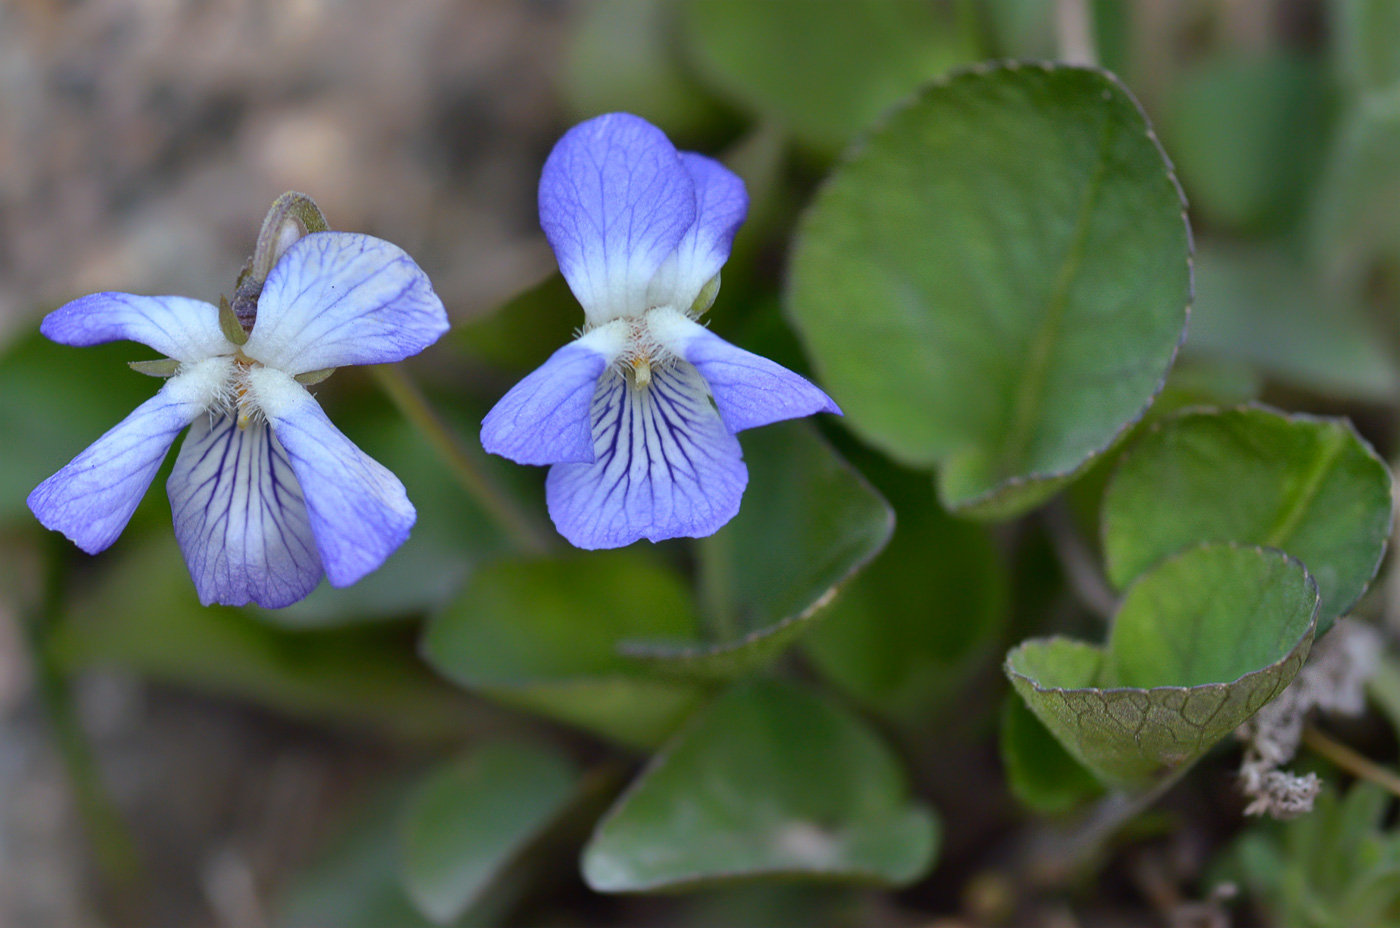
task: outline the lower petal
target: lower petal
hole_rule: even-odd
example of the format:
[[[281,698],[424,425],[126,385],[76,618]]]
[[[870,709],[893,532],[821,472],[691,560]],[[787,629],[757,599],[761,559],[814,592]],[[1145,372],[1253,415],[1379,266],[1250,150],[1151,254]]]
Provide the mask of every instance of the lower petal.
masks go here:
[[[264,421],[239,429],[234,418],[227,416],[201,418],[194,424],[181,449],[167,485],[177,537],[202,604],[243,605],[251,601],[268,608],[281,608],[303,599],[316,587],[324,573],[302,493],[284,448]]]
[[[691,365],[679,363],[653,371],[650,385],[638,388],[622,375],[605,378],[596,392],[591,412],[596,460],[592,463],[557,464],[551,469],[546,483],[549,512],[561,534],[574,546],[589,549],[621,547],[643,538],[654,541],[677,537],[704,537],[717,531],[736,514],[748,478],[740,446],[711,406],[701,377]]]
[[[331,585],[339,587],[349,586],[377,568],[408,538],[417,516],[402,484],[391,472],[363,452],[332,424],[314,398],[288,375],[264,367],[253,372],[252,387],[300,485],[321,560]]]
[[[204,411],[203,397],[191,394],[186,382],[174,377],[164,388],[29,494],[27,503],[38,520],[48,528],[62,533],[89,554],[97,554],[111,545],[126,527],[179,432]]]

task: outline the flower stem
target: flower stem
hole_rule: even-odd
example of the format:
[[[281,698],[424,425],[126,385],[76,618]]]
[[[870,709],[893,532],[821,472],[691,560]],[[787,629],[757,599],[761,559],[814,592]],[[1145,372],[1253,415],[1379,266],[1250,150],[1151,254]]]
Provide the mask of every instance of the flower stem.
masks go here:
[[[534,553],[543,553],[551,548],[552,540],[532,518],[517,506],[509,495],[496,485],[467,446],[433,409],[417,385],[396,365],[375,365],[370,368],[379,386],[404,416],[425,436],[460,484],[512,541],[522,549]]]
[[[1400,797],[1400,776],[1395,772],[1372,761],[1350,747],[1331,738],[1312,725],[1308,725],[1303,732],[1303,744],[1340,768],[1358,778],[1373,783]]]
[[[697,541],[698,573],[698,590],[702,617],[712,642],[719,644],[733,642],[741,636],[733,595],[733,578],[731,542],[728,533],[721,531]]]

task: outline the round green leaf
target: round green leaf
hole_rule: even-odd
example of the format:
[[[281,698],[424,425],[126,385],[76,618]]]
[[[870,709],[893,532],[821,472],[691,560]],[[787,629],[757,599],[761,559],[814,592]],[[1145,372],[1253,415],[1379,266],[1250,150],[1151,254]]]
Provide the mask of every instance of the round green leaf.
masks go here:
[[[631,892],[683,887],[726,878],[787,876],[865,881],[899,886],[919,879],[931,864],[939,832],[932,811],[909,800],[905,777],[891,751],[859,719],[804,689],[766,679],[732,689],[674,738],[600,823],[583,855],[583,876],[593,889],[604,892]]]
[[[937,83],[892,115],[834,171],[805,216],[795,247],[786,300],[823,381],[846,412],[846,423],[873,445],[912,466],[941,465],[940,495],[949,508],[980,517],[1007,518],[1042,502],[1141,417],[1162,384],[1184,330],[1190,297],[1189,236],[1180,191],[1141,109],[1118,81],[1106,72],[1060,65],[977,67]]]
[[[1375,574],[1384,553],[1392,519],[1391,472],[1346,420],[1287,415],[1256,405],[1222,411],[1193,410],[1165,420],[1146,434],[1124,457],[1104,496],[1102,520],[1106,568],[1110,581],[1120,588],[1168,555],[1203,542],[1237,542],[1281,549],[1306,564],[1323,597],[1318,623],[1320,635],[1360,597]]]
[[[439,924],[450,923],[466,912],[491,884],[563,809],[575,791],[577,774],[569,760],[550,748],[520,744],[492,744],[480,748],[463,758],[434,768],[424,779],[407,803],[401,825],[403,881],[412,901],[425,914]]]
[[[1103,788],[1088,771],[1068,753],[1018,696],[1009,693],[1003,703],[999,741],[1000,751],[1009,787],[1018,800],[1033,811],[1046,815],[1063,815],[1101,792]]]
[[[814,3],[809,0],[692,0],[681,7],[683,31],[700,75],[736,102],[787,127],[796,137],[822,150],[834,152],[891,105],[928,79],[977,57],[967,32],[924,0],[846,0]]]
[[[834,596],[838,588],[882,549],[893,531],[894,516],[883,498],[805,422],[789,422],[746,433],[742,440],[751,478],[740,513],[714,536],[701,542],[713,640],[708,642],[626,641],[622,653],[661,670],[706,678],[732,679],[772,660],[809,628],[811,620]]]
[[[635,552],[619,551],[553,560],[504,560],[478,570],[455,601],[430,621],[421,643],[423,656],[444,676],[496,700],[583,727],[627,745],[646,748],[657,746],[695,707],[706,691],[686,681],[657,677],[616,653],[620,640],[639,637],[688,638],[696,634],[695,610],[687,590],[676,576]]]
[[[1173,557],[1134,583],[1122,602],[1107,649],[1064,639],[1032,639],[1009,652],[1004,670],[1030,709],[1076,759],[1107,784],[1137,788],[1182,771],[1285,688],[1303,664],[1313,640],[1319,602],[1316,584],[1301,564],[1276,550],[1207,544]]]

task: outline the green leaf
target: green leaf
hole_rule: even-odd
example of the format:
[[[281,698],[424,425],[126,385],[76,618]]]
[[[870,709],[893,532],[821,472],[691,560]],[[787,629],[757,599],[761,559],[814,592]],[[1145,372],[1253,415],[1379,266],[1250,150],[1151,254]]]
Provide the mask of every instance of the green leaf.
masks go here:
[[[722,111],[680,64],[674,47],[677,32],[674,18],[675,4],[668,0],[595,0],[577,9],[578,18],[566,49],[560,90],[571,112],[580,119],[617,111],[631,112],[665,128],[672,137],[694,136],[723,121]]]
[[[977,66],[931,86],[887,119],[830,177],[805,216],[792,259],[787,305],[823,380],[846,414],[845,423],[870,443],[911,467],[940,466],[940,497],[955,512],[989,518],[1010,518],[1046,499],[1141,418],[1165,378],[1183,332],[1190,296],[1189,237],[1179,190],[1140,108],[1117,80],[1105,72],[1068,66]]]
[[[702,577],[713,635],[710,642],[628,640],[622,646],[623,654],[661,670],[703,678],[732,679],[770,661],[802,635],[839,588],[884,547],[893,529],[893,514],[881,496],[805,422],[788,422],[745,433],[742,440],[751,477],[740,513],[713,537],[701,541]]]
[[[424,669],[413,653],[412,638],[397,626],[373,626],[311,631],[292,631],[271,627],[235,608],[201,606],[172,536],[164,534],[111,561],[92,585],[76,594],[53,633],[52,652],[66,672],[93,666],[119,666],[149,678],[212,693],[246,699],[294,716],[368,727],[395,737],[433,740],[458,738],[481,725],[481,711]]]
[[[1063,815],[1102,792],[1102,786],[1082,765],[1071,756],[1018,696],[1009,693],[1003,703],[999,744],[1008,785],[1017,799],[1031,810],[1044,815]]]
[[[552,749],[532,745],[503,743],[482,746],[461,759],[435,767],[418,786],[405,807],[401,827],[404,883],[414,904],[437,924],[449,923],[469,910],[499,875],[560,814],[576,790],[577,774],[569,760]]]
[[[950,517],[937,503],[933,486],[924,475],[898,468],[868,453],[856,460],[893,504],[897,515],[892,542],[843,590],[802,644],[817,669],[860,703],[908,725],[924,724],[952,696],[969,673],[992,657],[1007,616],[1008,574],[986,527]]]
[[[857,718],[799,687],[764,679],[732,689],[675,738],[600,823],[583,855],[583,877],[593,889],[603,892],[633,892],[685,887],[717,880],[750,877],[808,877],[905,885],[921,877],[933,861],[938,831],[932,811],[909,800],[905,776],[888,748]]]
[[[1327,292],[1302,268],[1300,260],[1281,249],[1264,246],[1197,241],[1196,292],[1186,350],[1190,355],[1249,362],[1276,379],[1327,395],[1390,402],[1400,393],[1400,369],[1384,338],[1358,306],[1336,292]]]
[[[1400,7],[1391,0],[1335,0],[1326,6],[1331,15],[1328,32],[1341,83],[1354,95],[1358,96],[1377,91],[1384,91],[1400,85]]]
[[[966,28],[945,10],[920,0],[843,0],[839,3],[813,3],[808,0],[690,0],[682,5],[682,33],[702,78],[743,107],[786,126],[797,138],[824,152],[834,152],[890,106],[930,78],[979,56]]]
[[[1294,219],[1322,164],[1330,117],[1323,70],[1318,61],[1283,52],[1244,55],[1234,51],[1197,61],[1174,82],[1164,108],[1163,131],[1194,210],[1215,225],[1254,230],[1285,225]]]
[[[160,384],[127,368],[128,361],[150,357],[151,349],[128,342],[77,349],[52,343],[35,332],[12,344],[0,358],[0,435],[4,436],[4,451],[0,456],[0,522],[33,519],[24,502],[30,491],[155,394]]]
[[[453,327],[452,338],[467,354],[511,372],[528,372],[543,363],[555,351],[572,340],[582,318],[579,306],[562,275],[556,272],[516,296],[494,311]]]
[[[556,560],[504,560],[478,570],[456,600],[433,618],[422,637],[422,653],[429,663],[447,678],[498,701],[577,725],[629,746],[651,749],[665,739],[700,702],[707,690],[687,681],[657,676],[616,653],[620,640],[641,637],[689,638],[696,633],[695,611],[687,590],[675,575],[633,550],[570,556]]]
[[[1138,579],[1124,596],[1106,649],[1064,639],[1031,639],[1008,653],[1005,671],[1027,705],[1075,758],[1108,785],[1138,789],[1182,771],[1284,689],[1304,662],[1314,636],[1319,598],[1316,585],[1301,564],[1279,551],[1209,544],[1177,555]]]
[[[1321,634],[1360,597],[1379,568],[1391,527],[1391,476],[1386,466],[1346,420],[1287,415],[1257,405],[1222,411],[1185,411],[1150,430],[1124,457],[1106,492],[1103,507],[1103,537],[1107,575],[1120,589],[1164,557],[1203,542],[1234,542],[1281,549],[1304,563],[1316,581],[1322,600],[1317,631]]]

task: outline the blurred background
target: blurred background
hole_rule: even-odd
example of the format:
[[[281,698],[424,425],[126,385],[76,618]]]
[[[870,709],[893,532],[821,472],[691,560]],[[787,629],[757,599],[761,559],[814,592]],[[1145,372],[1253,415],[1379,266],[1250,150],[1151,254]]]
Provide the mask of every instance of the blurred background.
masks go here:
[[[431,276],[458,330],[410,366],[469,443],[483,409],[578,323],[537,225],[534,194],[542,161],[561,131],[584,116],[624,108],[655,121],[681,146],[724,156],[749,182],[754,208],[726,275],[717,329],[799,368],[803,359],[778,310],[785,252],[800,209],[839,152],[890,105],[946,69],[994,56],[1095,61],[1119,74],[1151,115],[1188,195],[1197,244],[1197,302],[1178,382],[1183,395],[1223,402],[1261,396],[1292,408],[1351,415],[1384,452],[1392,448],[1400,375],[1393,351],[1400,325],[1400,3],[1339,0],[1011,0],[890,4],[833,0],[10,0],[0,5],[0,926],[348,925],[382,883],[392,849],[347,838],[425,761],[488,733],[536,731],[541,722],[493,707],[442,682],[415,657],[413,624],[504,545],[363,375],[340,373],[320,393],[344,431],[403,476],[424,517],[412,543],[363,589],[320,592],[285,613],[198,608],[171,537],[162,477],[119,544],[92,560],[32,524],[23,496],[153,389],[122,362],[150,355],[133,345],[79,351],[47,345],[35,333],[44,312],[97,289],[179,294],[210,300],[230,291],[269,203],[285,189],[310,193],[335,228],[376,234],[406,248]],[[839,897],[859,924],[1002,925],[1016,890],[983,875],[986,857],[1013,831],[1018,813],[996,770],[997,648],[978,645],[966,717],[932,723],[952,747],[939,770],[917,762],[919,785],[949,816],[949,844],[932,882],[900,896]],[[1212,810],[1232,803],[1227,771],[1192,796],[1203,823],[1166,849],[1141,881],[1123,873],[1099,887],[1100,924],[1161,924],[1179,899],[1177,873],[1200,874],[1220,838]],[[500,909],[526,924],[706,924],[727,911],[690,900],[611,899],[588,893],[567,848],[527,897]],[[1068,597],[1058,580],[983,602],[946,607],[998,610],[1000,635],[1032,627]],[[550,730],[577,757],[629,765],[582,736]],[[503,467],[498,478],[536,500],[538,473]]]

